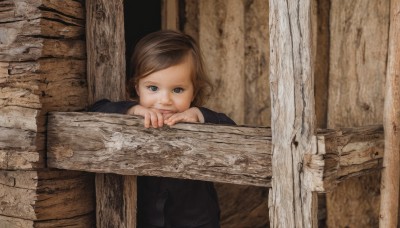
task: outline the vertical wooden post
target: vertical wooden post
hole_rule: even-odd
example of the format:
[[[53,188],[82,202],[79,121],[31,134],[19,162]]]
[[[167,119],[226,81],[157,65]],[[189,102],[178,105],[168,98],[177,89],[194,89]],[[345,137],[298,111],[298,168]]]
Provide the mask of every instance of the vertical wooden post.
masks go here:
[[[304,177],[305,173],[304,154],[316,154],[316,140],[315,133],[316,129],[314,97],[312,42],[311,15],[311,0],[289,0],[285,1],[277,0],[270,0],[270,80],[272,111],[272,129],[273,149],[272,166],[273,178],[269,198],[270,215],[271,227],[317,227],[317,194],[313,191],[312,183],[307,183]]]
[[[179,17],[178,0],[163,0],[162,3],[162,29],[178,30],[179,28]]]
[[[87,52],[87,70],[89,90],[89,104],[103,98],[107,98],[114,101],[125,99],[125,50],[124,27],[123,0],[107,1],[109,0],[86,0],[86,7],[87,11],[86,16]],[[136,227],[136,177],[132,176],[124,176],[112,174],[96,174],[96,217],[97,227],[116,227],[127,228]]]
[[[386,80],[386,90],[384,106],[384,125],[385,147],[383,162],[383,167],[381,183],[381,197],[380,214],[379,227],[398,227],[399,185],[400,171],[399,167],[400,139],[399,126],[400,128],[400,87],[400,37],[400,2],[397,0],[392,0],[390,4],[390,22],[389,37],[388,60]]]

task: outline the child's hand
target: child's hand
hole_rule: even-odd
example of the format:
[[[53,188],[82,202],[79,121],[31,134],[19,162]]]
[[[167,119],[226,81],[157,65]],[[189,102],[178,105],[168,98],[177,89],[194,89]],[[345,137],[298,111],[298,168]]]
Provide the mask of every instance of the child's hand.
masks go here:
[[[143,116],[144,118],[144,126],[145,128],[149,128],[151,126],[154,128],[162,127],[164,123],[164,118],[163,114],[159,111],[155,109],[152,109],[144,107],[140,105],[135,105],[128,110],[127,114]]]
[[[168,117],[165,117],[164,123],[170,126],[180,122],[190,122],[194,123],[197,122],[204,123],[204,117],[200,110],[198,108],[194,107],[192,107],[185,111],[180,113],[176,113]]]

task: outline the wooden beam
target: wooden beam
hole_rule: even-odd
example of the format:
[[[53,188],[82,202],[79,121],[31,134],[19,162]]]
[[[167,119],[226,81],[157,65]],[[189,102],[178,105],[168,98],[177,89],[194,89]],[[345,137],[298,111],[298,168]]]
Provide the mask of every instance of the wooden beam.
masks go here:
[[[144,175],[183,178],[251,185],[266,186],[270,183],[271,171],[270,143],[271,139],[269,128],[222,126],[202,124],[179,124],[161,129],[147,129],[143,127],[143,120],[137,117],[112,114],[57,113],[48,118],[50,122],[48,160],[50,166],[66,169],[75,169],[93,172],[107,172],[128,175]]]
[[[218,88],[211,94],[210,98],[207,102],[208,107],[214,110],[222,110],[238,124],[243,124],[245,115],[246,96],[245,92],[246,88],[245,68],[246,64],[244,61],[246,55],[245,50],[245,19],[245,6],[244,1],[206,0],[198,1],[199,5],[199,12],[198,16],[199,24],[198,28],[199,34],[199,43],[204,55],[208,58],[204,58],[205,64],[209,73],[212,84]]]
[[[177,30],[179,30],[179,5],[178,0],[163,0],[162,3],[162,13],[161,11],[162,17],[162,29]]]
[[[400,91],[400,37],[400,1],[392,0],[390,4],[390,18],[388,63],[387,67],[386,82],[386,90],[384,106],[384,115],[385,155],[383,161],[383,167],[381,183],[381,198],[379,222],[379,227],[398,227],[399,199],[400,160],[399,156],[400,150],[399,130],[400,124],[400,101],[399,97]]]
[[[123,0],[108,1],[106,0],[86,0],[87,17],[86,27],[87,43],[87,75],[89,90],[89,105],[102,98],[107,98],[111,100],[118,100],[125,99],[125,42],[124,33]]]
[[[270,215],[271,227],[317,227],[317,193],[313,192],[314,186],[310,186],[309,180],[310,176],[305,168],[305,156],[313,156],[318,155],[317,147],[314,94],[312,43],[311,14],[311,0],[300,1],[296,0],[283,1],[279,0],[270,0],[270,86],[271,90],[273,151],[272,160],[272,171],[274,176],[269,196]]]
[[[108,1],[106,0],[86,0],[86,15],[87,55],[87,70],[89,94],[88,98],[89,104],[102,98],[107,98],[114,101],[125,99],[125,49],[124,26],[123,0]],[[96,174],[96,219],[97,227],[136,227],[136,177],[132,176],[121,176],[106,174]]]
[[[170,128],[166,126],[162,129],[144,129],[141,117],[114,114],[92,113],[59,112],[50,114],[48,121],[48,165],[53,168],[76,170],[101,173],[110,173],[126,175],[147,175],[204,180],[210,181],[271,187],[272,170],[271,161],[271,132],[269,128],[259,127],[230,126],[195,124],[178,124]],[[331,191],[340,182],[350,177],[357,176],[380,170],[382,165],[383,149],[383,126],[370,126],[336,131],[332,130],[322,130],[317,133],[317,146],[318,154],[305,155],[303,167],[308,179],[308,188],[318,192]]]
[[[305,154],[304,163],[305,171],[308,172],[314,184],[308,187],[314,191],[321,192],[331,191],[341,182],[352,177],[365,175],[372,172],[377,172],[381,170],[384,151],[383,126],[365,126],[354,128],[344,128],[336,131],[332,130],[319,130],[317,135],[318,147],[318,154],[314,155]],[[323,174],[322,183],[320,178],[315,178]],[[318,169],[323,169],[323,171],[318,171]]]

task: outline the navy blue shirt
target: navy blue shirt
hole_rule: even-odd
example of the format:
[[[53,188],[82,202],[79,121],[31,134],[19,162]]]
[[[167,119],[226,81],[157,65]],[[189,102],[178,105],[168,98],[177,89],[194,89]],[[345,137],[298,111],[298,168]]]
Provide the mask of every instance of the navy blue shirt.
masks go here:
[[[212,182],[162,177],[138,176],[138,205],[137,228],[148,227],[194,227],[215,228],[219,227],[219,218],[220,212],[217,195],[214,186]],[[129,108],[137,104],[137,102],[127,101],[113,102],[105,99],[97,102],[91,106],[89,111],[98,112],[126,114]],[[234,121],[222,113],[218,113],[206,108],[198,107],[204,117],[206,123],[223,124],[235,125]]]

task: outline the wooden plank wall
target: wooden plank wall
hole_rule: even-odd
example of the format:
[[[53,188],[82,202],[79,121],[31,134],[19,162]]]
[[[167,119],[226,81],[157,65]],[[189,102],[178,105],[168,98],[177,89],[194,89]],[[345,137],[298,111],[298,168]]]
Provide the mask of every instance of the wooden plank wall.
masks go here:
[[[372,124],[382,124],[383,112],[383,94],[385,78],[389,19],[389,0],[314,0],[314,22],[315,86],[317,126],[323,128],[327,127],[332,128],[361,126]],[[214,83],[220,91],[214,94],[209,106],[230,115],[237,123],[264,125],[270,125],[270,107],[268,70],[269,66],[268,1],[264,0],[244,0],[233,3],[229,1],[202,1],[202,5],[195,0],[186,0],[184,31],[199,40]],[[377,226],[379,205],[379,174],[372,174],[366,177],[352,178],[339,185],[338,189],[332,193],[327,194],[327,206],[323,205],[325,196],[320,196],[320,218],[328,217],[327,224],[331,227],[350,227]],[[244,186],[217,185],[221,199],[223,225],[227,227],[231,224],[249,224],[254,227],[267,221],[264,214],[267,209],[267,202],[263,202],[267,194],[261,190],[248,189]],[[242,85],[233,87],[235,92],[218,84],[228,80]],[[242,58],[239,62],[237,55],[232,60],[228,53],[233,50]],[[227,34],[245,41],[226,40]],[[237,14],[237,19],[230,19],[231,11]],[[323,227],[325,222],[321,220],[319,225]],[[236,67],[231,61],[241,65]],[[242,194],[250,196],[243,199]],[[227,66],[234,68],[227,71]],[[235,26],[227,24],[236,22]],[[244,23],[238,18],[244,18]],[[226,31],[229,27],[233,31]]]
[[[48,111],[64,111],[81,110],[87,105],[86,70],[84,31],[84,7],[81,1],[69,1],[57,2],[49,0],[8,0],[0,2],[0,165],[0,224],[9,227],[47,227],[62,226],[81,227],[93,225],[94,205],[93,195],[92,176],[77,172],[63,172],[47,169],[45,157],[45,133],[46,115]]]
[[[389,14],[390,0],[331,0],[330,34],[331,32],[328,111],[327,128],[350,127],[374,124],[382,124],[383,119],[384,90],[387,60],[389,21]],[[327,223],[329,227],[378,227],[380,191],[380,173],[375,173],[367,176],[352,178],[342,183],[331,193],[327,194],[328,219]]]
[[[269,72],[269,47],[268,0],[243,0],[239,1],[213,0],[186,0],[184,31],[198,40],[204,56],[214,86],[216,91],[212,95],[207,106],[215,110],[226,113],[239,124],[258,125],[270,126],[271,120],[270,95],[268,78]],[[268,190],[265,188],[241,185],[221,184],[216,184],[222,212],[222,219],[221,226],[226,227],[264,227],[269,225],[268,214]]]

